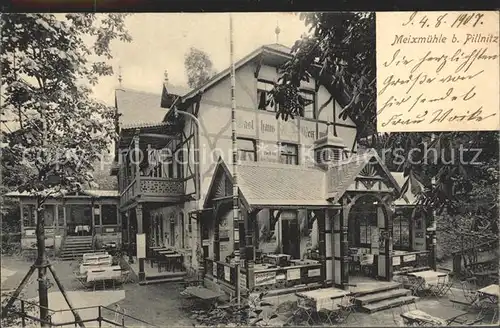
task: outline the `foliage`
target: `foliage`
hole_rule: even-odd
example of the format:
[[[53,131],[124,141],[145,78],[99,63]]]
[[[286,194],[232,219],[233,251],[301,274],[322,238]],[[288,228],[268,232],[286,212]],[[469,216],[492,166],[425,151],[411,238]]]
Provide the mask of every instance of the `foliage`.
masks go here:
[[[263,300],[266,293],[260,293],[260,294],[241,299],[241,303],[238,305],[235,297],[225,304],[221,305],[209,310],[205,309],[198,309],[192,310],[192,318],[202,325],[207,326],[218,326],[222,325],[231,326],[273,326],[271,321],[279,316],[276,311],[272,309],[272,304]],[[270,309],[270,311],[266,311],[266,309]]]
[[[203,51],[193,47],[192,46],[185,55],[184,65],[188,79],[188,85],[194,89],[199,87],[206,83],[215,73],[213,69],[213,64],[208,54]]]
[[[22,309],[20,301],[16,301],[13,305],[11,310],[6,316],[1,318],[1,323],[3,327],[22,327],[22,315],[20,314]],[[28,314],[32,316],[36,316],[36,312],[38,312],[38,304],[30,301],[24,303],[24,313]],[[29,327],[30,326],[35,326],[38,324],[33,320],[25,317],[25,325]],[[10,297],[6,297],[2,302],[2,308],[6,303]],[[25,299],[25,296],[21,294],[19,299]]]
[[[376,134],[376,106],[375,13],[342,12],[341,13],[312,13],[300,14],[301,18],[310,29],[310,34],[304,36],[292,46],[292,58],[282,66],[279,80],[272,91],[270,102],[279,103],[277,117],[286,120],[299,114],[302,109],[301,101],[298,91],[301,82],[314,78],[333,95],[325,104],[319,104],[321,110],[335,98],[343,108],[339,116],[343,118],[350,117],[358,127],[357,140],[362,146],[375,148],[386,155],[382,157],[391,170],[403,171],[407,179],[402,192],[410,191],[418,196],[419,203],[425,212],[435,210],[439,213],[445,210],[452,215],[458,212],[464,202],[473,202],[475,190],[480,190],[485,186],[475,185],[471,181],[479,181],[492,170],[498,172],[498,132],[399,133]],[[481,149],[481,154],[475,161],[487,165],[471,163],[476,151],[466,151],[470,149]],[[488,204],[481,211],[491,218],[495,212]],[[465,150],[465,161],[460,159],[461,153],[460,149]],[[488,180],[493,189],[498,191],[492,180]],[[429,148],[436,152],[427,155]],[[402,159],[401,163],[395,163],[396,159]]]
[[[93,164],[107,148],[110,140],[115,137],[115,110],[92,98],[91,86],[96,84],[99,77],[111,75],[114,70],[105,62],[111,58],[110,45],[114,39],[129,42],[131,38],[125,29],[124,14],[90,14],[13,14],[3,15],[2,26],[2,48],[1,52],[3,101],[2,112],[14,117],[19,128],[4,135],[7,145],[3,150],[2,158],[7,160],[3,168],[9,186],[21,192],[26,191],[37,197],[41,205],[48,196],[63,190],[80,190],[85,183],[93,180],[92,172]]]
[[[297,93],[301,80],[307,81],[313,77],[333,95],[337,95],[337,100],[345,105],[344,110],[338,115],[345,118],[348,116],[362,129],[358,132],[362,137],[373,133],[374,127],[376,106],[375,99],[375,24],[374,13],[341,12],[343,13],[314,13],[300,14],[301,18],[310,29],[310,34],[304,36],[293,45],[292,50],[293,58],[282,67],[280,79],[272,92],[272,101],[279,103],[279,114],[284,119],[292,118],[300,113],[304,100]]]

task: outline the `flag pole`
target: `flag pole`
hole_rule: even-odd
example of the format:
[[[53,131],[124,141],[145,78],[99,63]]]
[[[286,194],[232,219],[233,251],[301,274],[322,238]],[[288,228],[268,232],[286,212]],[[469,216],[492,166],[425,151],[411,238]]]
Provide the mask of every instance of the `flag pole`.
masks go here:
[[[233,17],[231,12],[229,16],[230,44],[230,59],[231,97],[231,117],[232,139],[232,152],[233,200],[233,237],[234,259],[236,266],[236,277],[239,277],[240,253],[239,228],[239,196],[238,198],[239,190],[238,185],[237,162],[238,160],[236,130],[236,110],[235,87],[235,73],[234,52],[233,29]],[[235,284],[238,304],[240,304],[240,296],[239,279],[237,279]]]

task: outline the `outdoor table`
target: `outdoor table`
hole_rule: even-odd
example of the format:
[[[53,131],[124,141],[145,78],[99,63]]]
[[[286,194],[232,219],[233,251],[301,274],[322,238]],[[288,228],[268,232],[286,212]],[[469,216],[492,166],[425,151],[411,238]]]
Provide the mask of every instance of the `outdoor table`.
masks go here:
[[[175,265],[178,260],[182,258],[182,255],[178,253],[164,252],[163,252],[159,254],[160,257],[158,265],[158,272],[161,272],[161,262],[165,263],[167,266],[168,271],[171,267],[175,272]]]
[[[477,291],[481,294],[485,295],[489,297],[493,297],[497,300],[498,300],[500,293],[500,285],[496,284],[492,284]]]
[[[437,326],[446,326],[461,319],[459,318],[467,314],[467,312],[453,308],[449,308],[444,311],[442,310],[437,311],[429,309],[425,312],[421,310],[415,310],[407,312],[401,314],[401,316],[407,325],[424,326],[428,325]]]
[[[87,271],[87,282],[95,281],[108,280],[118,280],[120,279],[122,274],[122,270],[120,266],[110,266],[112,267],[92,268]]]
[[[211,309],[217,305],[217,302],[220,297],[224,296],[224,293],[219,293],[203,287],[197,286],[192,286],[186,288],[183,293],[188,295],[200,301],[206,305]]]
[[[93,258],[98,256],[109,255],[107,252],[103,251],[104,252],[99,252],[87,253],[83,254],[83,261],[85,261],[90,258]]]
[[[449,279],[448,278],[448,273],[438,272],[430,270],[426,270],[428,271],[415,272],[407,273],[408,276],[412,276],[422,280],[424,282],[423,283],[420,288],[421,289],[426,290],[424,289],[429,289],[431,285],[437,285],[438,282],[440,277],[446,277],[445,280]]]
[[[320,311],[321,309],[332,310],[335,304],[336,304],[335,300],[341,299],[346,295],[350,294],[350,292],[341,289],[330,287],[332,288],[326,288],[318,289],[310,291],[297,293],[298,296],[311,300],[314,304],[316,311]]]
[[[76,227],[75,225],[75,229],[74,232],[78,234],[78,233],[82,232],[86,232],[89,233],[91,229],[89,225],[77,225]]]
[[[80,264],[80,274],[85,274],[89,269],[93,268],[95,269],[104,267],[108,267],[112,266],[112,256],[106,253],[107,254],[102,254],[94,255],[86,254],[87,256],[84,255],[84,259],[82,264]]]

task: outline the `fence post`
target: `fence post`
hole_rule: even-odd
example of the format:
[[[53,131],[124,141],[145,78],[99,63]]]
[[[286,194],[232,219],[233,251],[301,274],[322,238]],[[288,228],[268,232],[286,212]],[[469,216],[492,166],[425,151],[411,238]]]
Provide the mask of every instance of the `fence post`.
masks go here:
[[[22,327],[24,328],[25,326],[25,311],[24,300],[21,300],[21,315]]]
[[[102,326],[102,313],[101,306],[98,306],[98,320],[99,328],[103,327]]]
[[[239,263],[236,263],[235,266],[235,271],[236,269],[235,276],[235,288],[237,300],[238,307],[240,305],[241,301],[240,289],[239,278],[240,274],[239,269]]]

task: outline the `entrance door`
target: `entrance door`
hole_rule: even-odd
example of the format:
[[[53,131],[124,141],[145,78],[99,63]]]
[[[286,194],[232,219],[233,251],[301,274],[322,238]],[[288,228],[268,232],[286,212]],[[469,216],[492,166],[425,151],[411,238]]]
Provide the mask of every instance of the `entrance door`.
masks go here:
[[[296,219],[290,220],[282,220],[282,237],[283,253],[290,255],[295,259],[300,259],[300,251],[299,232],[299,228],[298,223]]]
[[[66,219],[67,223],[67,233],[70,235],[92,235],[92,211],[93,209],[91,205],[67,205],[67,215]]]
[[[155,246],[160,246],[160,236],[159,221],[159,217],[156,215],[155,215],[153,220],[154,224],[153,225],[155,242]]]

